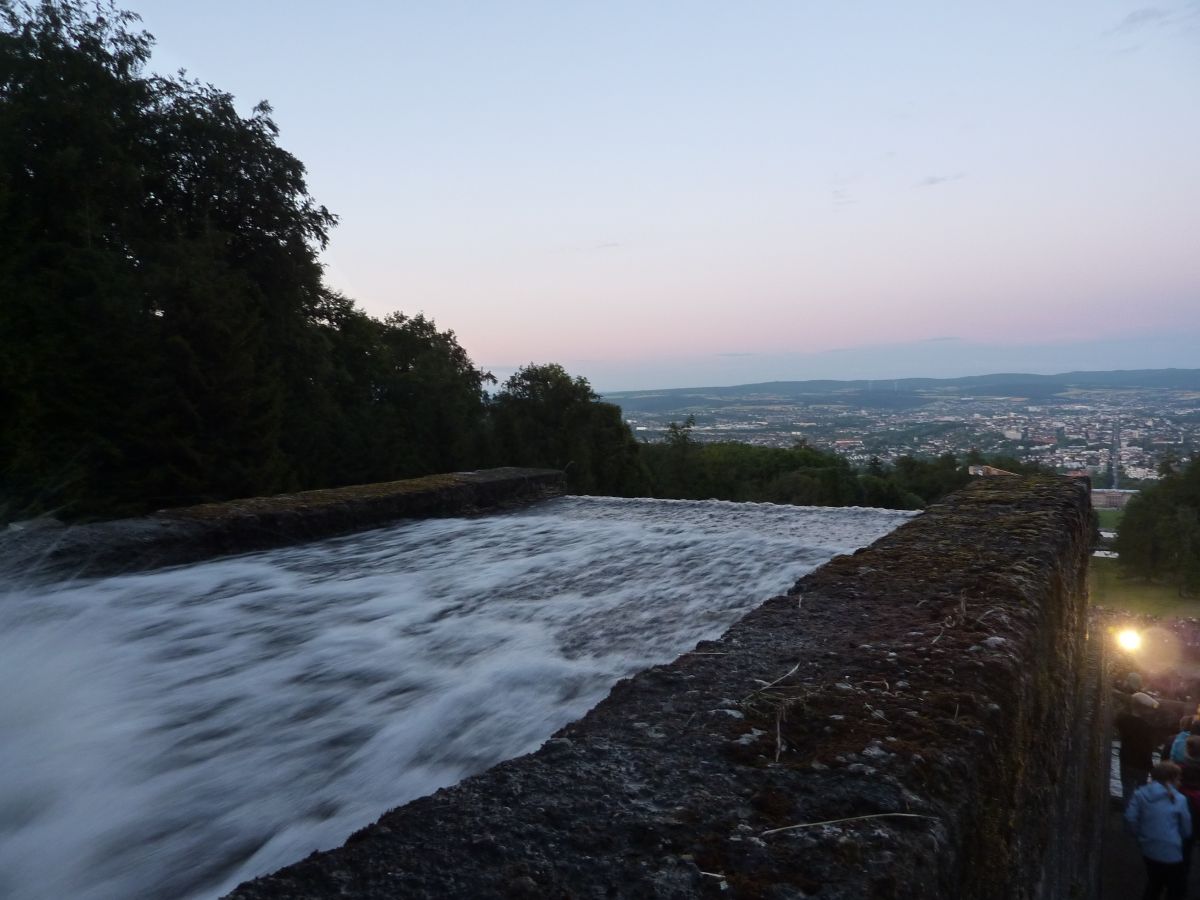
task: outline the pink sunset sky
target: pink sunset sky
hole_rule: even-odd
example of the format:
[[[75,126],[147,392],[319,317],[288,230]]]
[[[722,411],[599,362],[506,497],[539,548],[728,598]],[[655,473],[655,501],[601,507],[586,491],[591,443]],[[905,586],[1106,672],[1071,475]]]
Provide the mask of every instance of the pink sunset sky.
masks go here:
[[[1200,5],[1087,2],[987,4],[645,3],[327,3],[146,0],[133,6],[157,40],[155,67],[188,72],[234,93],[245,108],[269,99],[285,146],[307,164],[311,193],[342,218],[326,257],[328,280],[374,314],[423,312],[457,335],[476,363],[503,376],[522,363],[556,361],[607,390],[823,377],[886,377],[1200,365]]]

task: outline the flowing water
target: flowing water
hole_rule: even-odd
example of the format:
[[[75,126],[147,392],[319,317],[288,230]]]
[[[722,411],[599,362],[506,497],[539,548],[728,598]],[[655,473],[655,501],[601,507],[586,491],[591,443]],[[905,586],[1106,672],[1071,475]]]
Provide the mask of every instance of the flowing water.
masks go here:
[[[11,900],[214,898],[238,883],[340,842],[388,809],[539,746],[551,733],[598,703],[617,679],[677,656],[702,639],[715,638],[745,612],[836,553],[851,551],[893,529],[910,514],[878,510],[804,508],[735,503],[563,498],[512,514],[408,523],[318,543],[153,572],[0,591],[0,895]]]

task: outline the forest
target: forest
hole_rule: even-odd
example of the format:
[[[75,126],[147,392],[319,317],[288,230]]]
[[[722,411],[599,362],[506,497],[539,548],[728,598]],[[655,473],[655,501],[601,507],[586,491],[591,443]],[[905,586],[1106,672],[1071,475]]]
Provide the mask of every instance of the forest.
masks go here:
[[[1114,548],[1118,553],[1121,570],[1132,576],[1163,582],[1175,588],[1181,597],[1200,594],[1200,460],[1194,460],[1184,468],[1167,466],[1160,480],[1132,497],[1125,508],[1118,530]]]
[[[806,446],[783,449],[695,442],[688,422],[673,425],[665,442],[636,442],[617,406],[603,401],[585,380],[552,363],[527,365],[502,384],[473,363],[454,335],[420,313],[373,317],[326,284],[320,258],[338,218],[308,193],[303,164],[278,144],[277,126],[265,101],[243,117],[229,93],[183,75],[165,76],[147,71],[153,42],[134,15],[104,3],[52,0],[31,4],[0,2],[0,523],[46,514],[68,522],[110,518],[201,502],[500,465],[564,468],[572,493],[918,508],[966,482],[965,461],[902,459],[856,471],[837,455]]]

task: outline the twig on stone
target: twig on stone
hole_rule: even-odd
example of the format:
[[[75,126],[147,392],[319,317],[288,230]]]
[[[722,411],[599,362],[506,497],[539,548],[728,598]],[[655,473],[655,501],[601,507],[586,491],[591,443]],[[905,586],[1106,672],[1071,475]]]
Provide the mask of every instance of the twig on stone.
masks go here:
[[[760,693],[778,684],[798,671],[800,664],[798,661],[794,667],[782,676],[771,682],[767,683],[761,688],[752,692],[741,701],[743,704],[756,694]]]
[[[784,739],[782,735],[782,724],[786,719],[792,707],[796,705],[804,706],[803,697],[784,697],[779,699],[778,705],[776,709],[775,726],[776,731],[775,736],[776,745],[775,752],[775,762],[779,762],[785,745]]]
[[[891,812],[857,816],[799,824],[772,829],[762,832],[760,836],[764,836],[787,831],[871,819],[886,817],[898,817],[928,819],[936,821],[938,817],[911,813]]]
[[[722,892],[728,890],[728,883],[725,876],[720,873],[714,873],[702,871],[698,872],[703,876],[715,878],[720,880],[718,887]]]

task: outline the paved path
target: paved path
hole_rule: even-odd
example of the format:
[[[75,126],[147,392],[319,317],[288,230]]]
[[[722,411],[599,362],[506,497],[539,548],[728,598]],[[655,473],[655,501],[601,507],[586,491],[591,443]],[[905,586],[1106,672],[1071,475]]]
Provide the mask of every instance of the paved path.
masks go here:
[[[1120,810],[1111,807],[1107,813],[1103,839],[1101,867],[1101,888],[1099,900],[1138,900],[1144,887],[1144,866],[1133,837],[1124,832]]]
[[[1114,806],[1107,811],[1103,840],[1101,868],[1101,888],[1099,900],[1138,900],[1145,885],[1145,871],[1143,861],[1133,837],[1125,832],[1120,811]],[[1200,854],[1193,850],[1193,862],[1189,881],[1188,898],[1200,897]]]

